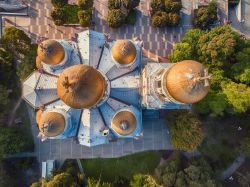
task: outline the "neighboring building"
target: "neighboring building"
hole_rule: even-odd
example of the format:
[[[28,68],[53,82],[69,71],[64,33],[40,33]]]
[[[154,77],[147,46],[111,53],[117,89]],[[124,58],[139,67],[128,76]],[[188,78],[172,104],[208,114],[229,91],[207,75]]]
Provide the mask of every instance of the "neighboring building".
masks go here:
[[[78,34],[77,42],[61,40],[47,40],[39,44],[36,62],[38,70],[33,72],[23,83],[23,97],[36,111],[37,124],[40,131],[39,136],[42,140],[51,139],[60,139],[76,137],[79,143],[86,146],[91,146],[108,143],[119,138],[133,138],[137,139],[141,138],[143,134],[142,121],[142,109],[149,109],[153,110],[168,109],[190,108],[192,103],[197,102],[208,94],[210,76],[202,64],[195,61],[188,60],[174,64],[172,63],[157,63],[142,55],[142,41],[137,39],[131,40],[119,40],[113,41],[109,39],[103,34],[91,30],[87,30]]]
[[[55,170],[55,160],[47,160],[46,162],[42,162],[42,172],[41,172],[43,180],[45,177],[51,177],[52,175],[52,171]]]

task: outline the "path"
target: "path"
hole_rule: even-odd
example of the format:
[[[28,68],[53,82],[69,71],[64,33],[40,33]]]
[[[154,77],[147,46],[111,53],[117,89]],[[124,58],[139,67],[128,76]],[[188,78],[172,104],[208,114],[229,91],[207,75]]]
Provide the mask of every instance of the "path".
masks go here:
[[[9,116],[8,122],[8,126],[11,126],[13,124],[13,120],[15,119],[17,109],[18,109],[23,100],[21,97],[20,97],[17,102],[16,102],[14,107],[10,115]]]
[[[182,17],[180,26],[175,27],[157,28],[152,27],[150,23],[149,11],[150,5],[150,0],[141,0],[139,6],[137,10],[137,21],[134,26],[128,25],[124,25],[117,29],[113,29],[108,27],[105,20],[108,12],[107,5],[108,0],[94,0],[94,9],[93,20],[95,23],[94,30],[110,34],[114,39],[121,38],[129,38],[138,37],[144,41],[144,48],[160,56],[166,57],[172,50],[175,43],[179,42],[184,35],[187,30],[191,25],[192,1],[188,0],[182,0],[183,4]],[[85,29],[77,26],[71,27],[55,26],[50,16],[53,7],[49,0],[25,0],[30,6],[30,17],[25,18],[11,17],[7,18],[4,24],[5,27],[10,26],[15,26],[24,30],[32,39],[35,42],[40,38],[63,39],[73,39],[77,33],[78,33]]]
[[[221,176],[220,179],[223,180],[224,180],[229,177],[243,164],[245,160],[245,156],[241,155],[239,156],[238,156],[230,166],[225,170],[224,171]]]

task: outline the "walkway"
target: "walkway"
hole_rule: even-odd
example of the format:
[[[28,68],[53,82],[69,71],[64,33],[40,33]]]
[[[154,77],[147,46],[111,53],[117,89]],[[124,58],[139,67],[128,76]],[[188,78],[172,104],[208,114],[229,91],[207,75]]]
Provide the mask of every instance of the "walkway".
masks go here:
[[[241,155],[239,156],[238,156],[230,166],[223,172],[221,176],[221,180],[224,180],[229,177],[243,164],[245,160],[245,156]]]
[[[138,17],[135,26],[125,25],[120,28],[116,29],[112,29],[107,26],[105,19],[107,15],[107,4],[108,0],[94,0],[94,13],[93,20],[95,24],[94,30],[110,34],[111,37],[115,39],[118,38],[129,38],[138,37],[144,41],[144,48],[159,55],[164,57],[168,55],[171,51],[176,43],[180,41],[187,29],[191,27],[191,23],[192,1],[188,0],[182,0],[183,2],[182,19],[181,26],[170,28],[170,27],[161,29],[152,27],[150,24],[149,11],[150,4],[150,0],[141,0],[137,13]],[[34,42],[40,39],[38,38],[70,39],[74,38],[76,33],[78,33],[84,29],[76,26],[74,27],[69,27],[55,26],[50,16],[53,7],[50,2],[52,0],[25,0],[30,6],[30,18],[8,17],[4,23],[6,27],[13,25],[25,30],[32,38]]]
[[[73,139],[61,140],[49,140],[42,142],[36,137],[38,133],[38,129],[36,126],[35,117],[33,109],[29,106],[27,106],[29,115],[31,120],[31,125],[35,143],[35,154],[40,162],[50,159],[62,160],[66,159],[89,158],[111,158],[123,156],[131,154],[148,150],[167,150],[172,149],[170,142],[169,134],[166,126],[165,121],[161,120],[149,119],[143,122],[144,135],[142,139],[138,140],[134,140],[130,139],[124,140],[118,142],[114,142],[98,146],[91,147],[91,148],[77,144]]]

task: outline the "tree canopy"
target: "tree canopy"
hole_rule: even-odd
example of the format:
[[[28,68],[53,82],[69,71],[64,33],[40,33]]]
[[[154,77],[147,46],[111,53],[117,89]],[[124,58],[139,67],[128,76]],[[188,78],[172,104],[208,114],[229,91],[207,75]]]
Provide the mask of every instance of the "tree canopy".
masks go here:
[[[198,29],[190,29],[185,35],[181,43],[177,44],[173,52],[169,57],[172,62],[176,62],[187,59],[191,59],[199,61],[209,68],[209,71],[212,75],[211,84],[211,88],[208,95],[198,103],[194,105],[196,110],[200,113],[207,114],[214,116],[222,115],[226,113],[242,113],[248,110],[250,106],[248,94],[249,96],[250,66],[250,41],[242,38],[239,34],[235,32],[228,26],[218,26],[209,31],[202,31]]]
[[[201,124],[198,118],[192,114],[187,112],[176,112],[172,114],[172,119],[168,118],[171,136],[171,142],[173,145],[175,149],[177,149],[187,151],[192,151],[198,147],[202,142],[204,137],[204,134],[201,127]]]

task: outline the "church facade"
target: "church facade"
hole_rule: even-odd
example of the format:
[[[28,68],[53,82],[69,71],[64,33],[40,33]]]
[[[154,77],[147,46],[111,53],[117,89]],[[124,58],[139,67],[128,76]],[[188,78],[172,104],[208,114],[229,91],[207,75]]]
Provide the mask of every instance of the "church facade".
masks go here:
[[[143,42],[138,39],[126,40],[128,39],[112,40],[102,33],[90,30],[86,30],[78,34],[77,42],[62,40],[46,40],[39,44],[36,60],[37,69],[23,82],[23,97],[25,101],[33,107],[36,113],[36,121],[40,132],[38,136],[42,141],[49,139],[55,139],[76,138],[78,143],[87,146],[93,146],[107,143],[120,138],[132,138],[136,139],[143,138],[142,109],[148,109],[152,110],[190,108],[192,104],[199,101],[207,95],[209,88],[209,80],[210,76],[206,68],[201,64],[195,61],[187,60],[176,63],[158,63],[143,55]]]

